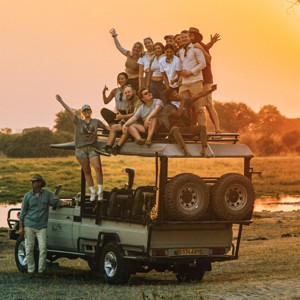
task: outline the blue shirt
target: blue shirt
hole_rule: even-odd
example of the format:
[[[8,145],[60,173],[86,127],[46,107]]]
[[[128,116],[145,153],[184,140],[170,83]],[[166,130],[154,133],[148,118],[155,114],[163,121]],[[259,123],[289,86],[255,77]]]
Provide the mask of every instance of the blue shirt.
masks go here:
[[[19,219],[23,221],[25,227],[32,227],[38,229],[45,228],[47,227],[49,206],[52,205],[60,206],[60,200],[56,196],[56,195],[49,191],[44,189],[42,189],[38,195],[33,193],[33,190],[25,194],[22,203],[21,211]]]

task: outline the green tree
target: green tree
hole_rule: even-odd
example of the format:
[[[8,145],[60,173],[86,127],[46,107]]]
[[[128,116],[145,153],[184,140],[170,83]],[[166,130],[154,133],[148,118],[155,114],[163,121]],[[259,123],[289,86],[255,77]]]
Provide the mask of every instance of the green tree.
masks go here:
[[[50,144],[56,143],[65,142],[64,138],[62,136],[56,135],[48,128],[38,127],[33,128],[24,129],[21,135],[18,136],[15,140],[8,148],[6,154],[10,157],[19,157],[23,158],[36,157],[50,157],[57,156],[70,155],[71,153],[66,154],[50,148]]]
[[[229,102],[224,103],[216,101],[215,102],[214,106],[217,111],[220,121],[220,125],[223,131],[230,132],[238,132],[243,131],[251,124],[256,122],[256,113],[249,107],[245,103]]]
[[[262,107],[257,116],[258,117],[258,121],[256,125],[256,131],[262,133],[263,135],[267,135],[278,134],[282,132],[282,130],[284,123],[285,117],[281,115],[277,108],[278,107],[276,107],[272,105],[266,105]]]
[[[257,154],[269,156],[270,155],[277,155],[284,151],[285,150],[285,146],[282,144],[279,138],[280,137],[273,137],[269,135],[263,135],[257,140],[256,145],[256,151],[259,153]]]
[[[54,128],[55,128],[57,132],[65,132],[74,133],[74,125],[73,120],[70,114],[65,110],[57,113],[56,115]],[[80,110],[76,110],[76,114],[80,114]]]
[[[19,135],[20,134],[12,134],[4,133],[0,133],[0,152],[1,152],[5,155],[7,155],[7,152],[10,146],[12,146],[15,141]]]

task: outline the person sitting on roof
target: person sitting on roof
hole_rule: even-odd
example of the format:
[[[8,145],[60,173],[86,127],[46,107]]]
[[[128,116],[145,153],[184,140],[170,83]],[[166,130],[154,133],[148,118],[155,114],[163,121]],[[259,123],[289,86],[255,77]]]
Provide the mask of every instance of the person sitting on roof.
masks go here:
[[[152,138],[157,126],[157,118],[156,118],[158,114],[162,109],[164,105],[161,99],[154,99],[151,93],[148,89],[144,88],[140,90],[139,96],[143,103],[137,110],[135,114],[128,120],[127,120],[123,126],[123,133],[129,133],[135,140],[136,144],[141,145],[145,144],[149,146],[152,144]],[[141,138],[141,133],[147,133],[147,140]]]
[[[166,105],[160,114],[159,119],[159,131],[170,130],[170,132],[184,153],[185,157],[191,156],[191,154],[188,150],[181,134],[191,134],[200,135],[200,139],[202,146],[201,155],[207,157],[207,139],[206,126],[202,125],[191,126],[187,110],[185,103],[185,99],[180,97],[176,89],[170,89],[166,91],[165,96],[167,100],[167,104]],[[216,85],[213,85],[210,90],[204,91],[194,95],[189,100],[189,102],[193,102],[206,95],[216,90]]]
[[[110,130],[106,146],[105,147],[105,151],[109,153],[113,152],[112,151],[112,147],[116,139],[117,135],[118,132],[122,132],[122,130],[123,124],[135,114],[138,108],[142,103],[138,96],[137,96],[135,88],[131,85],[126,85],[124,88],[124,95],[126,96],[127,102],[125,113],[126,114],[120,114],[120,113],[116,115],[116,119],[118,122],[117,124],[113,124],[110,128]],[[128,136],[128,134],[123,134],[119,140],[119,142],[121,145],[127,140]]]

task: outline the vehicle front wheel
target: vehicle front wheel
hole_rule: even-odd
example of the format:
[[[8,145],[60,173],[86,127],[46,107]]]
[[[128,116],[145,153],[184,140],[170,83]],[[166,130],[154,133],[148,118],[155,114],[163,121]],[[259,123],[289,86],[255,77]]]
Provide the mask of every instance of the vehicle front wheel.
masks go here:
[[[27,263],[26,256],[25,243],[24,236],[19,236],[16,242],[15,247],[15,259],[17,267],[20,272],[25,273],[27,272]]]
[[[17,267],[20,272],[25,273],[27,272],[27,262],[26,255],[25,240],[23,234],[22,236],[20,235],[17,240],[15,246],[15,259]],[[36,243],[34,253],[35,267],[36,273],[38,270],[39,250],[38,251],[37,240]]]
[[[115,243],[107,243],[101,252],[100,263],[100,269],[103,275],[105,281],[109,284],[124,284],[128,283],[131,274],[130,270],[130,266],[128,262],[124,259],[120,247]]]

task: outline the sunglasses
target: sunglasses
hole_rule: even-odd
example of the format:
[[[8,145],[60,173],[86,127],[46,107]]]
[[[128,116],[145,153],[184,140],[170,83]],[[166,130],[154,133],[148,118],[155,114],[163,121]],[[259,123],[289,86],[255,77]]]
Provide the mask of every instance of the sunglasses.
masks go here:
[[[146,92],[145,92],[141,95],[145,96],[147,96],[152,93],[148,91]]]
[[[119,101],[122,101],[123,93],[122,91],[119,95]]]

